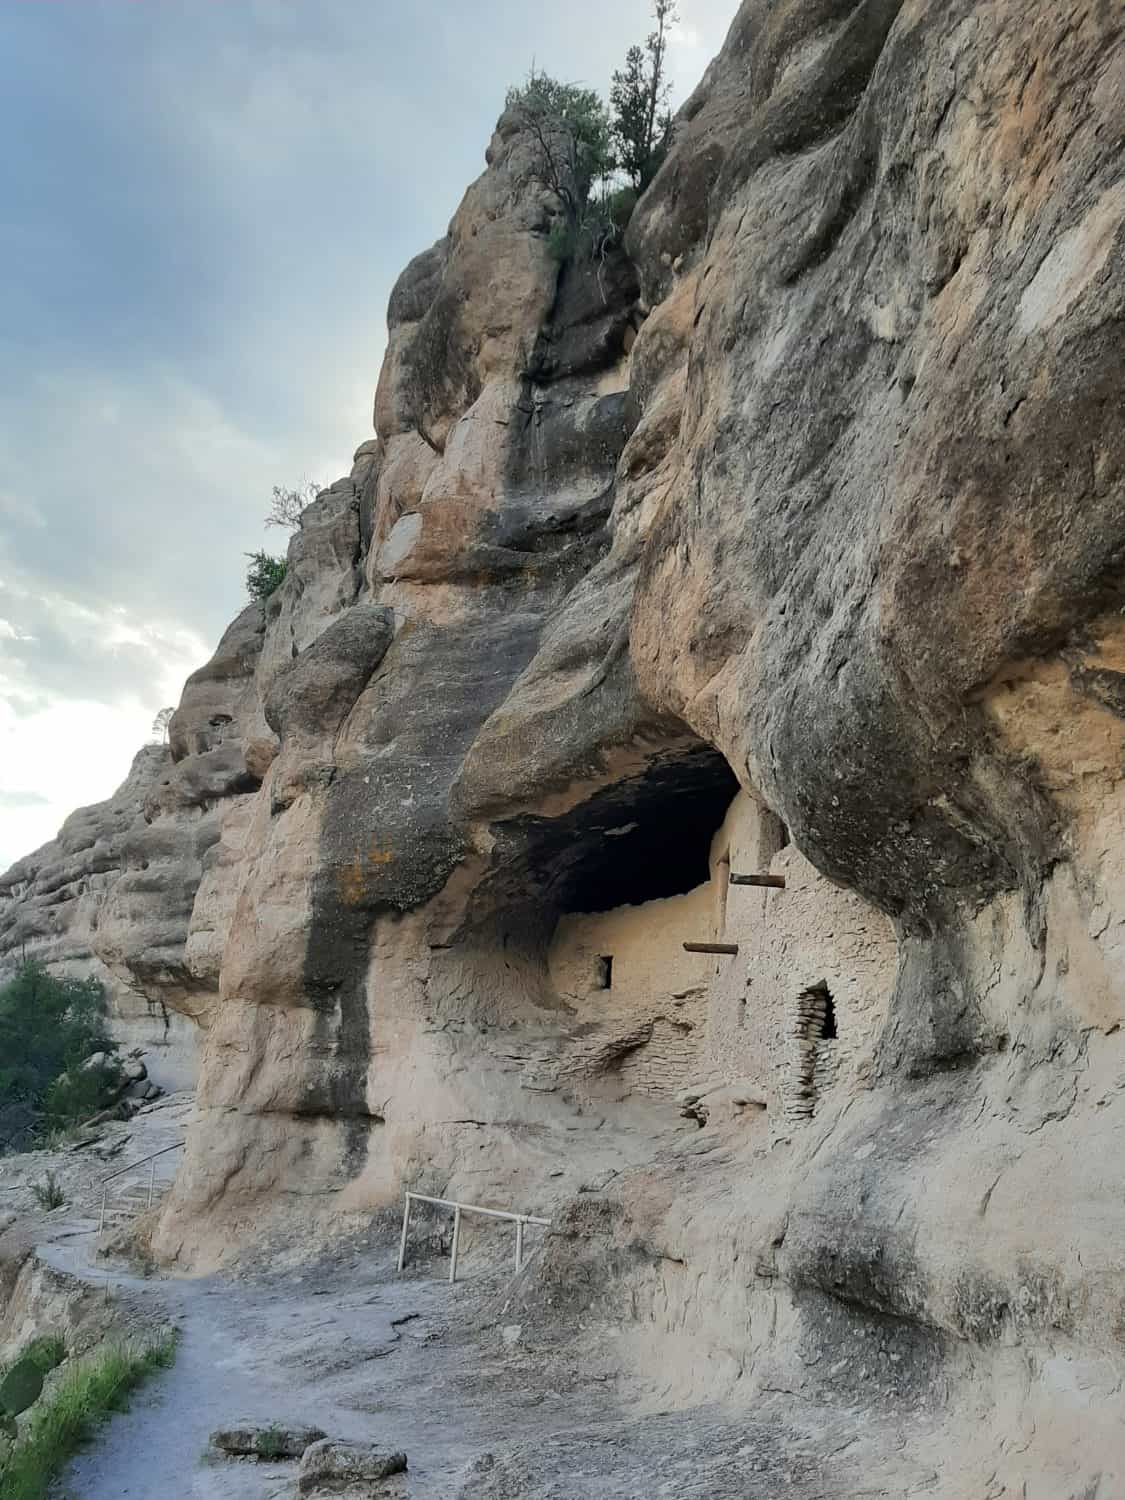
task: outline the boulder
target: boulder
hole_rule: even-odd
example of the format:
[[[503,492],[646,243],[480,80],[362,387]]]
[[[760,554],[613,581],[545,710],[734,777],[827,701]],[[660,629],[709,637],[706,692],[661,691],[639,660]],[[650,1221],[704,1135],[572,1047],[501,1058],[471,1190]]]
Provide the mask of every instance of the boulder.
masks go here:
[[[231,1457],[252,1457],[267,1461],[299,1459],[312,1445],[319,1443],[326,1436],[320,1428],[299,1424],[262,1424],[243,1422],[213,1431],[209,1440],[212,1447]]]
[[[407,1470],[406,1454],[375,1445],[329,1440],[315,1443],[305,1450],[299,1469],[297,1491],[300,1497],[340,1495],[359,1488],[365,1494],[367,1488]]]

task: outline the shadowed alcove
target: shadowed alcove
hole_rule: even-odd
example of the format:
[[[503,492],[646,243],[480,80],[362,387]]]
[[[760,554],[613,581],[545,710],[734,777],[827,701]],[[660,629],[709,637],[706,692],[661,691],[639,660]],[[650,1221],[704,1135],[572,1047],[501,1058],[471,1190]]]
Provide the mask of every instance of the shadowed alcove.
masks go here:
[[[492,972],[511,996],[512,1015],[522,1012],[528,1001],[566,1017],[571,1049],[562,1071],[587,1080],[608,1077],[620,1092],[670,1098],[691,1074],[704,1037],[709,961],[684,951],[684,940],[711,936],[716,918],[711,865],[712,844],[739,786],[723,756],[703,745],[653,757],[639,773],[605,787],[579,805],[554,818],[530,816],[494,825],[493,869],[476,891],[470,925],[461,936],[468,947],[492,953]]]

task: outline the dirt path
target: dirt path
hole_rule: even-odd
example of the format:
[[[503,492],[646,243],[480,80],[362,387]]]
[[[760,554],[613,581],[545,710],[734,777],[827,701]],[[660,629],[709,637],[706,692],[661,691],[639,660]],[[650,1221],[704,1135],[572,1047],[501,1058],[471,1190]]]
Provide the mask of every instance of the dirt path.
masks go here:
[[[380,1281],[377,1273],[350,1271],[330,1287],[311,1285],[308,1275],[281,1278],[271,1288],[211,1279],[200,1281],[148,1280],[87,1269],[82,1238],[40,1252],[55,1267],[103,1283],[152,1309],[153,1318],[173,1317],[183,1332],[175,1364],[152,1382],[127,1414],[113,1420],[96,1445],[71,1466],[60,1493],[85,1500],[145,1500],[149,1497],[264,1497],[279,1494],[292,1479],[292,1466],[203,1462],[208,1436],[217,1427],[242,1418],[259,1423],[309,1422],[338,1437],[390,1441],[411,1451],[412,1467],[430,1471],[421,1440],[428,1423],[405,1421],[407,1407],[393,1424],[379,1418],[382,1388],[400,1383],[416,1347],[442,1310],[443,1289]],[[461,1463],[470,1455],[446,1439],[440,1469]],[[426,1433],[425,1448],[432,1451],[434,1433]]]
[[[500,1268],[449,1288],[436,1261],[420,1279],[398,1279],[388,1250],[252,1285],[217,1278],[192,1282],[110,1276],[120,1296],[147,1301],[154,1317],[174,1316],[184,1332],[176,1364],[147,1387],[130,1412],[111,1421],[93,1448],[71,1466],[58,1495],[81,1500],[291,1500],[294,1466],[208,1459],[206,1438],[215,1427],[245,1418],[261,1424],[313,1423],[333,1436],[382,1443],[408,1453],[407,1500],[641,1500],[774,1500],[781,1493],[789,1500],[893,1500],[932,1494],[937,1475],[931,1467],[902,1456],[902,1435],[868,1414],[809,1405],[788,1392],[737,1410],[711,1407],[630,1417],[608,1343],[579,1334],[563,1353],[534,1345],[520,1328],[497,1326],[489,1315],[507,1278]],[[80,1238],[41,1252],[59,1269],[82,1275],[86,1246]]]
[[[129,1412],[113,1419],[67,1473],[56,1494],[77,1500],[291,1500],[294,1466],[235,1462],[207,1456],[208,1435],[217,1427],[244,1420],[259,1424],[313,1423],[334,1437],[374,1442],[406,1451],[410,1463],[403,1493],[410,1500],[674,1500],[777,1500],[893,1500],[933,1494],[935,1470],[910,1451],[921,1435],[915,1416],[909,1444],[899,1425],[866,1411],[809,1405],[794,1392],[763,1396],[745,1405],[659,1412],[647,1398],[643,1417],[629,1407],[638,1387],[621,1373],[620,1331],[576,1321],[560,1345],[534,1326],[515,1327],[502,1310],[510,1276],[510,1235],[475,1238],[455,1288],[446,1282],[447,1259],[421,1260],[404,1279],[394,1273],[395,1244],[337,1244],[321,1263],[303,1270],[191,1280],[139,1276],[92,1263],[101,1178],[65,1159],[71,1208],[40,1220],[47,1235],[36,1254],[55,1269],[110,1289],[143,1326],[175,1321],[183,1331],[177,1359],[139,1394]],[[183,1106],[136,1121],[115,1161],[139,1158],[182,1126]],[[44,1163],[42,1157],[11,1160],[0,1175],[21,1203]]]
[[[142,1278],[88,1266],[92,1235],[40,1248],[40,1255],[57,1269],[109,1286],[116,1294],[150,1309],[153,1320],[170,1317],[181,1325],[182,1338],[175,1365],[150,1383],[129,1412],[111,1421],[94,1446],[71,1466],[58,1493],[79,1500],[174,1500],[262,1500],[291,1493],[293,1465],[216,1462],[204,1457],[210,1431],[235,1420],[312,1423],[335,1437],[381,1442],[405,1450],[409,1456],[411,1497],[455,1496],[465,1467],[495,1446],[567,1431],[576,1421],[606,1418],[606,1384],[557,1369],[550,1380],[532,1352],[512,1348],[499,1328],[476,1327],[480,1304],[504,1282],[502,1270],[449,1287],[436,1264],[424,1279],[398,1279],[389,1252],[250,1285],[224,1278],[187,1281]]]

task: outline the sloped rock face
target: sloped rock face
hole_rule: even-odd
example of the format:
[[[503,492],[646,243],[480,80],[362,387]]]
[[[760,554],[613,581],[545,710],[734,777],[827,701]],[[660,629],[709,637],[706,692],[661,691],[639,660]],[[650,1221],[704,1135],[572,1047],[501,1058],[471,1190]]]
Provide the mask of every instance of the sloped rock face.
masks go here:
[[[680,116],[675,147],[609,268],[558,267],[547,250],[551,213],[516,121],[506,115],[447,236],[408,267],[393,293],[373,440],[304,518],[278,595],[237,620],[172,723],[173,763],[145,782],[145,815],[105,899],[105,961],[207,1025],[198,1119],[157,1239],[166,1258],[208,1266],[253,1238],[326,1234],[393,1201],[403,1186],[556,1213],[547,1253],[519,1287],[528,1316],[637,1312],[632,1348],[662,1402],[789,1388],[830,1404],[947,1411],[951,1427],[934,1440],[934,1494],[1078,1496],[1119,1478],[1125,905],[1121,834],[1123,733],[1125,44],[1115,7],[914,0],[745,0],[723,51]],[[940,1477],[957,1424],[983,1432]],[[683,941],[721,949],[684,970]],[[768,875],[748,896],[729,876]]]
[[[242,613],[227,631],[212,661],[189,680],[170,728],[170,749],[152,745],[139,752],[128,778],[110,801],[72,814],[57,839],[10,869],[0,883],[0,963],[9,968],[26,956],[37,957],[62,971],[97,977],[107,989],[113,1033],[125,1044],[145,1046],[151,1074],[163,1085],[181,1087],[196,1081],[201,1034],[217,998],[219,968],[231,901],[229,866],[240,850],[248,800],[260,781],[248,768],[241,737],[255,699],[254,678],[265,628],[258,606]]]
[[[0,977],[6,977],[25,957],[38,959],[63,974],[97,978],[106,989],[112,1031],[124,1045],[145,1047],[150,1072],[163,1086],[182,1087],[194,1082],[198,1063],[197,1028],[168,1009],[158,992],[146,993],[126,966],[113,966],[104,942],[103,923],[111,894],[122,876],[132,842],[145,830],[144,805],[171,768],[170,752],[159,745],[140,750],[124,783],[109,801],[76,811],[67,820],[56,839],[17,863],[0,880]]]

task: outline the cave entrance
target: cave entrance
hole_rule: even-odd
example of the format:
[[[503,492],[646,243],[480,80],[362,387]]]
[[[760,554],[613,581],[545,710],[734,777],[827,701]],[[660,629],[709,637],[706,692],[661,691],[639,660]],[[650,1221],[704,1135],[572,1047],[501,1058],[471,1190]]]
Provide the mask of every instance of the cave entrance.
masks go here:
[[[651,768],[644,776],[610,789],[589,808],[560,859],[551,887],[554,922],[548,949],[548,970],[553,989],[589,1030],[590,1074],[609,1073],[625,1091],[667,1098],[690,1082],[698,1066],[704,1041],[711,959],[684,951],[683,942],[712,938],[723,923],[716,882],[729,867],[720,865],[712,879],[712,853],[716,836],[739,788],[723,757],[703,750]]]
[[[477,888],[460,940],[488,957],[490,1013],[556,1015],[558,1061],[552,1063],[565,1087],[608,1099],[643,1093],[667,1100],[696,1077],[705,1043],[712,959],[684,951],[683,942],[714,937],[717,911],[711,865],[717,835],[739,790],[737,780],[722,755],[701,742],[679,742],[559,815],[525,815],[491,824],[491,870]]]

